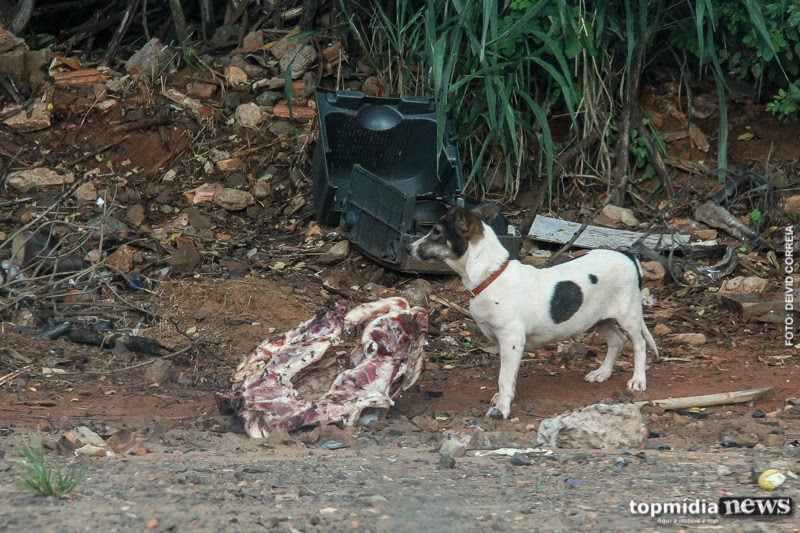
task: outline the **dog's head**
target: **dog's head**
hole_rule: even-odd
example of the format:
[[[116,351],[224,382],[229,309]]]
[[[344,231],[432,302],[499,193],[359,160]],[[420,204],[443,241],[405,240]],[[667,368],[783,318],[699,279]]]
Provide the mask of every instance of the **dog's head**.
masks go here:
[[[484,234],[484,226],[482,222],[494,218],[500,211],[500,206],[487,203],[470,210],[457,206],[450,208],[446,214],[442,216],[427,235],[409,244],[407,248],[407,253],[416,259],[425,260],[456,260],[462,257],[470,245],[476,243],[482,239]]]

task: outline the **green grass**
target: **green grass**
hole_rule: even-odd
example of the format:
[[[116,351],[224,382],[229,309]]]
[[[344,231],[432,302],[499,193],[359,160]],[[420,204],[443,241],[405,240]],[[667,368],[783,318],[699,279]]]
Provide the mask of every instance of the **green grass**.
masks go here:
[[[18,472],[20,476],[19,487],[30,490],[45,496],[54,496],[59,497],[69,493],[84,479],[89,472],[89,468],[78,468],[71,466],[64,468],[54,468],[48,465],[45,459],[41,436],[37,434],[22,442],[18,448],[24,459],[19,461]]]
[[[727,167],[726,73],[733,69],[726,24],[732,0],[623,0],[618,2],[550,0],[338,0],[352,32],[390,96],[409,94],[433,96],[438,100],[438,132],[443,134],[446,115],[452,116],[468,180],[481,194],[487,191],[484,172],[498,168],[505,177],[505,194],[514,197],[525,178],[547,185],[551,191],[563,169],[556,165],[560,146],[568,148],[587,136],[599,139],[573,163],[587,173],[602,177],[609,187],[630,187],[635,182],[629,174],[648,171],[648,161],[615,163],[612,156],[624,132],[628,143],[643,145],[631,135],[642,135],[642,114],[638,107],[641,77],[646,77],[650,69],[664,71],[664,65],[679,73],[688,95],[697,79],[710,78],[716,83],[720,110],[717,159],[719,168]],[[743,0],[737,14],[753,28],[748,38],[759,44],[760,61],[771,61],[782,71],[772,26],[768,26],[756,0]],[[549,125],[557,115],[569,119],[569,137],[556,143]],[[660,181],[671,179],[662,172],[657,176]],[[647,157],[660,157],[649,147]],[[621,156],[631,158],[630,150]]]

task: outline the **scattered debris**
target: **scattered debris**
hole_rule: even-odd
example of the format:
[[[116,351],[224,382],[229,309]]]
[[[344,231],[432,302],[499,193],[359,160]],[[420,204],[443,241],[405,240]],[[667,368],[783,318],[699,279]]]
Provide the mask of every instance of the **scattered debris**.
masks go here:
[[[696,219],[701,221],[712,227],[725,231],[738,239],[749,241],[761,247],[771,248],[770,244],[752,230],[743,224],[729,212],[718,204],[709,200],[696,208],[694,214]]]
[[[538,444],[548,446],[556,446],[562,448],[588,448],[611,449],[622,447],[643,448],[649,433],[640,409],[632,404],[616,404],[610,405],[596,404],[580,410],[541,421],[538,432]]]
[[[613,205],[614,204],[607,204],[601,211],[594,221],[598,224],[614,226],[618,226],[620,223],[630,227],[637,227],[641,223],[636,218],[632,210]]]
[[[491,455],[499,455],[512,457],[512,456],[520,454],[534,454],[544,456],[550,456],[554,455],[554,451],[541,448],[525,448],[521,449],[517,448],[500,448],[495,450],[485,451],[475,451],[475,457],[481,457]]]

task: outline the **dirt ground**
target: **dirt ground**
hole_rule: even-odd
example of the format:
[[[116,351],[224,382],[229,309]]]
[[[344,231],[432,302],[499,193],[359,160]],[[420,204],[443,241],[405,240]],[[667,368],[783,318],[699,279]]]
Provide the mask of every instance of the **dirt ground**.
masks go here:
[[[145,87],[120,96],[117,105],[99,113],[93,88],[56,90],[52,96],[54,126],[42,132],[0,135],[0,154],[12,154],[25,147],[18,165],[38,166],[67,161],[85,172],[113,169],[122,180],[96,186],[117,190],[112,211],[131,226],[104,253],[125,242],[136,248],[135,271],[146,290],[124,292],[125,314],[107,289],[98,290],[92,310],[114,316],[124,331],[159,340],[174,355],[154,365],[152,354],[79,345],[64,338],[37,341],[30,329],[18,328],[25,308],[0,302],[11,317],[0,325],[0,377],[16,374],[0,383],[0,531],[465,531],[624,531],[643,530],[800,531],[798,518],[766,520],[720,518],[712,513],[671,523],[630,510],[631,503],[695,500],[710,503],[723,496],[789,496],[800,505],[800,481],[792,476],[773,494],[760,489],[752,477],[769,467],[800,474],[800,419],[792,417],[791,401],[800,397],[800,361],[794,348],[783,346],[783,324],[745,321],[720,306],[714,290],[646,282],[653,303],[645,307],[645,319],[659,346],[663,361],[648,363],[648,390],[633,396],[624,390],[633,368],[627,348],[607,383],[587,384],[582,377],[598,366],[606,348],[591,335],[529,352],[523,361],[510,420],[496,421],[483,417],[497,388],[497,354],[470,319],[442,300],[467,305],[459,281],[449,276],[425,276],[437,298],[429,301],[431,324],[425,371],[415,387],[402,394],[384,419],[332,435],[351,444],[342,450],[320,449],[327,433],[317,430],[265,443],[247,438],[236,419],[219,415],[213,393],[229,390],[231,373],[247,352],[271,334],[298,325],[334,297],[323,282],[345,294],[400,295],[418,276],[390,272],[354,251],[334,266],[317,261],[341,236],[314,223],[307,156],[314,139],[315,123],[300,124],[297,137],[271,133],[272,120],[250,130],[224,120],[200,127]],[[532,455],[532,465],[516,465],[507,457],[476,457],[472,448],[452,465],[442,464],[438,446],[454,432],[481,427],[488,440],[480,448],[535,447],[538,423],[563,412],[597,403],[660,399],[768,387],[772,389],[755,402],[679,412],[652,410],[646,414],[651,435],[644,450],[555,450],[553,455]],[[781,125],[758,104],[733,106],[730,156],[737,168],[764,172],[767,165],[783,186],[796,180],[798,126]],[[91,466],[90,474],[67,499],[43,498],[16,486],[19,443],[37,430],[43,434],[48,461],[61,465],[73,462]],[[134,431],[140,455],[64,458],[57,453],[60,435],[83,425],[105,438],[125,429]],[[233,188],[251,189],[260,176],[270,183],[271,193],[246,210],[231,212],[205,203],[188,208],[184,192],[216,179]],[[13,192],[6,188],[0,197],[1,240],[52,203],[52,191]],[[744,247],[742,255],[751,260],[734,275],[758,275],[768,280],[768,294],[783,291],[777,270],[757,252]],[[688,138],[668,143],[669,157],[714,168],[713,153],[699,150]],[[560,200],[551,206],[556,216],[585,209],[582,188],[565,182]],[[244,161],[236,172],[202,170],[215,149]],[[113,127],[140,120],[126,114],[140,110],[169,120],[153,128],[113,131]],[[99,214],[97,203],[67,202],[60,215],[79,222]],[[663,115],[665,131],[674,119],[658,93],[642,105]],[[711,177],[690,188],[694,199],[710,194],[718,184]],[[524,199],[505,206],[515,224],[526,218]],[[706,342],[691,346],[676,339],[681,333],[703,333]],[[188,262],[181,239],[192,241],[198,260]],[[191,77],[185,70],[170,82],[184,89]],[[677,187],[695,178],[688,170],[676,176]],[[191,218],[191,227],[170,225],[181,215]],[[696,122],[708,134],[715,126],[712,118]],[[141,207],[144,220],[130,221],[135,206]],[[173,271],[161,280],[166,254]]]

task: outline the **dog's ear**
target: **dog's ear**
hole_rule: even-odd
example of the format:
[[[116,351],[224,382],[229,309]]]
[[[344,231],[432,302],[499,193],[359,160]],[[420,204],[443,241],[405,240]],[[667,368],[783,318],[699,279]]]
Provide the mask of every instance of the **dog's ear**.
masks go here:
[[[501,209],[499,205],[492,203],[484,203],[472,209],[471,212],[476,215],[480,218],[485,221],[489,221],[499,214]]]
[[[473,225],[474,217],[471,212],[457,206],[454,210],[453,226],[457,234],[463,237],[468,236],[471,232],[471,226]]]

